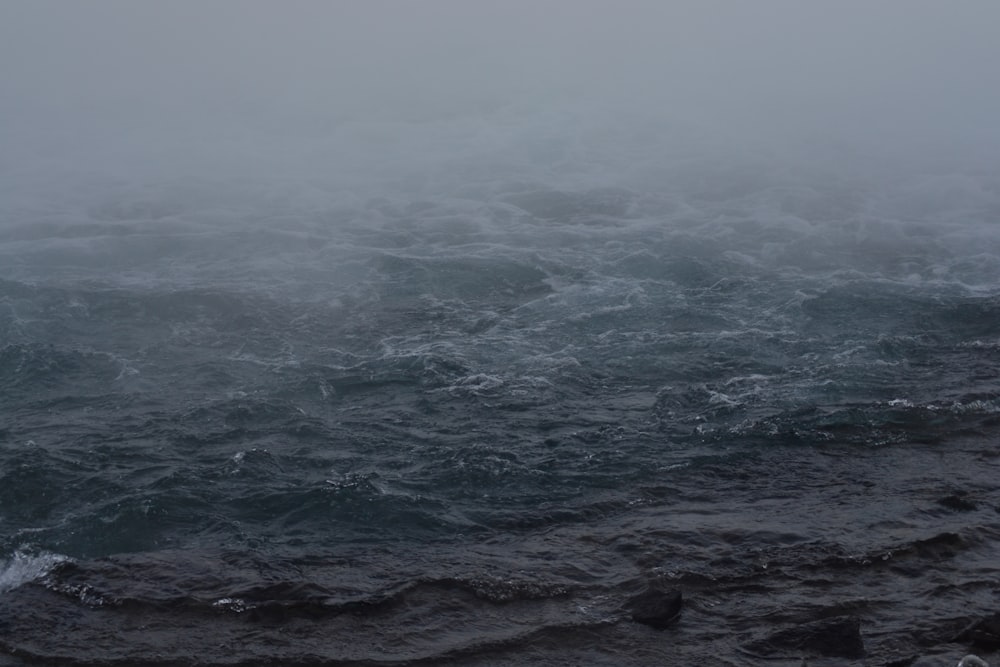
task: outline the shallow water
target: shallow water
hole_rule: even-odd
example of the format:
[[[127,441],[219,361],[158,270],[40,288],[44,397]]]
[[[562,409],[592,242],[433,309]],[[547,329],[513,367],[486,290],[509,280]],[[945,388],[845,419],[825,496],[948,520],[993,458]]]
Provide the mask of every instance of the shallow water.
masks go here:
[[[812,657],[811,664],[893,664],[920,656],[955,661],[974,647],[955,639],[965,625],[996,610],[1000,496],[996,439],[1000,429],[1000,176],[985,170],[924,169],[872,177],[833,171],[795,171],[770,160],[725,161],[675,150],[667,159],[638,132],[587,143],[588,134],[543,115],[520,123],[379,128],[408,155],[426,147],[427,164],[361,162],[351,171],[220,182],[66,177],[55,189],[28,172],[10,179],[0,232],[0,648],[9,664],[532,664],[683,664],[713,656],[722,664],[796,664],[809,650],[760,654],[754,642],[795,624],[844,615],[860,617],[866,659]],[[662,632],[631,622],[625,601],[654,582],[683,590],[686,605],[678,623]],[[339,142],[367,136],[344,130]]]

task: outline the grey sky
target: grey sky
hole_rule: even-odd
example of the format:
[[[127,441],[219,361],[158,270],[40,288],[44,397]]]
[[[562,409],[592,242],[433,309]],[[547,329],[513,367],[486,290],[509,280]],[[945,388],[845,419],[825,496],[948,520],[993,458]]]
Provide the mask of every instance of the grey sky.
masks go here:
[[[621,2],[586,0],[481,2],[465,0],[319,2],[240,0],[221,2],[106,0],[1,0],[0,5],[0,109],[5,117],[4,141],[23,144],[82,134],[113,142],[115,136],[159,136],[182,131],[210,137],[234,125],[289,130],[356,117],[408,119],[486,112],[508,105],[610,105],[669,118],[693,119],[739,137],[821,135],[903,142],[915,139],[977,143],[997,140],[996,118],[1000,118],[1000,3],[990,0],[705,0]]]

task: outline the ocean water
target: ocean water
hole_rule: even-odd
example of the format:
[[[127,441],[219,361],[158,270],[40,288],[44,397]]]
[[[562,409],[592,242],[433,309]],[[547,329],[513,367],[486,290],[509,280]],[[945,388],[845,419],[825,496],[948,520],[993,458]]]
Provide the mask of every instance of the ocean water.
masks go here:
[[[948,163],[842,168],[727,148],[639,123],[592,125],[572,113],[515,113],[483,120],[348,123],[327,129],[323,143],[296,147],[243,171],[170,176],[141,168],[113,173],[53,161],[4,171],[0,253],[0,665],[550,665],[795,664],[952,664],[969,651],[996,656],[959,638],[963,627],[996,611],[1000,592],[1000,170]],[[762,648],[762,640],[800,624],[840,617],[859,618],[865,657],[822,656],[810,647]],[[626,601],[651,585],[681,589],[685,602],[680,620],[662,631],[632,621]]]

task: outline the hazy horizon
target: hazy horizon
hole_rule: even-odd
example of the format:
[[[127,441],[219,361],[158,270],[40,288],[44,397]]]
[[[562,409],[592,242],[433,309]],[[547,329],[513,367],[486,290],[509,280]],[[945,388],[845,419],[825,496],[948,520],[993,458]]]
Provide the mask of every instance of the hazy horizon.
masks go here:
[[[484,122],[489,128],[517,114],[571,113],[593,133],[641,122],[681,137],[758,150],[777,149],[809,160],[812,151],[965,161],[988,160],[999,143],[1000,92],[995,71],[1000,52],[994,29],[1000,22],[1000,5],[989,2],[843,2],[818,4],[776,0],[753,2],[522,2],[490,4],[437,0],[427,2],[139,3],[106,1],[84,3],[8,2],[0,5],[0,91],[8,169],[23,169],[35,159],[129,174],[140,165],[161,174],[193,174],[204,159],[206,173],[240,172],[249,157],[281,169],[318,159],[308,150],[339,132],[357,135],[356,123],[399,125],[436,124],[438,132],[452,133],[461,122]],[[366,159],[383,148],[388,159],[399,161],[397,140],[366,143]],[[333,141],[329,149],[348,161],[354,158]]]

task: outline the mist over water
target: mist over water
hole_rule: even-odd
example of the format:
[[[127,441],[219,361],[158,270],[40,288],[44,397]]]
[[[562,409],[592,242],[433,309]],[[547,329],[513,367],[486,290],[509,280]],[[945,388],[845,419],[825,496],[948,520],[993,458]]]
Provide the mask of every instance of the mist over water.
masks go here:
[[[989,156],[997,143],[994,27],[999,9],[984,0],[946,8],[930,1],[809,5],[791,2],[628,3],[614,9],[601,2],[504,3],[502,7],[460,2],[295,3],[279,10],[264,2],[218,3],[208,7],[183,2],[155,8],[122,1],[69,6],[51,2],[13,3],[4,9],[2,78],[6,161],[63,156],[89,171],[133,172],[135,159],[155,173],[244,173],[248,157],[267,175],[349,165],[359,153],[319,154],[309,146],[325,147],[350,122],[414,125],[483,119],[499,125],[495,115],[572,109],[579,114],[606,113],[597,125],[619,127],[643,118],[667,134],[699,133],[732,150],[794,150],[812,162],[812,150],[825,148],[930,160],[929,149],[967,160]],[[365,146],[364,154],[398,155],[384,147]]]
[[[724,664],[952,664],[971,650],[996,661],[996,640],[968,628],[996,611],[1000,319],[999,6],[991,2],[456,2],[435,2],[7,3],[0,5],[0,662],[4,664],[661,665],[712,659]],[[662,632],[632,621],[627,599],[650,586],[680,589],[685,599],[681,619]],[[788,637],[831,621],[851,636],[829,643]]]

